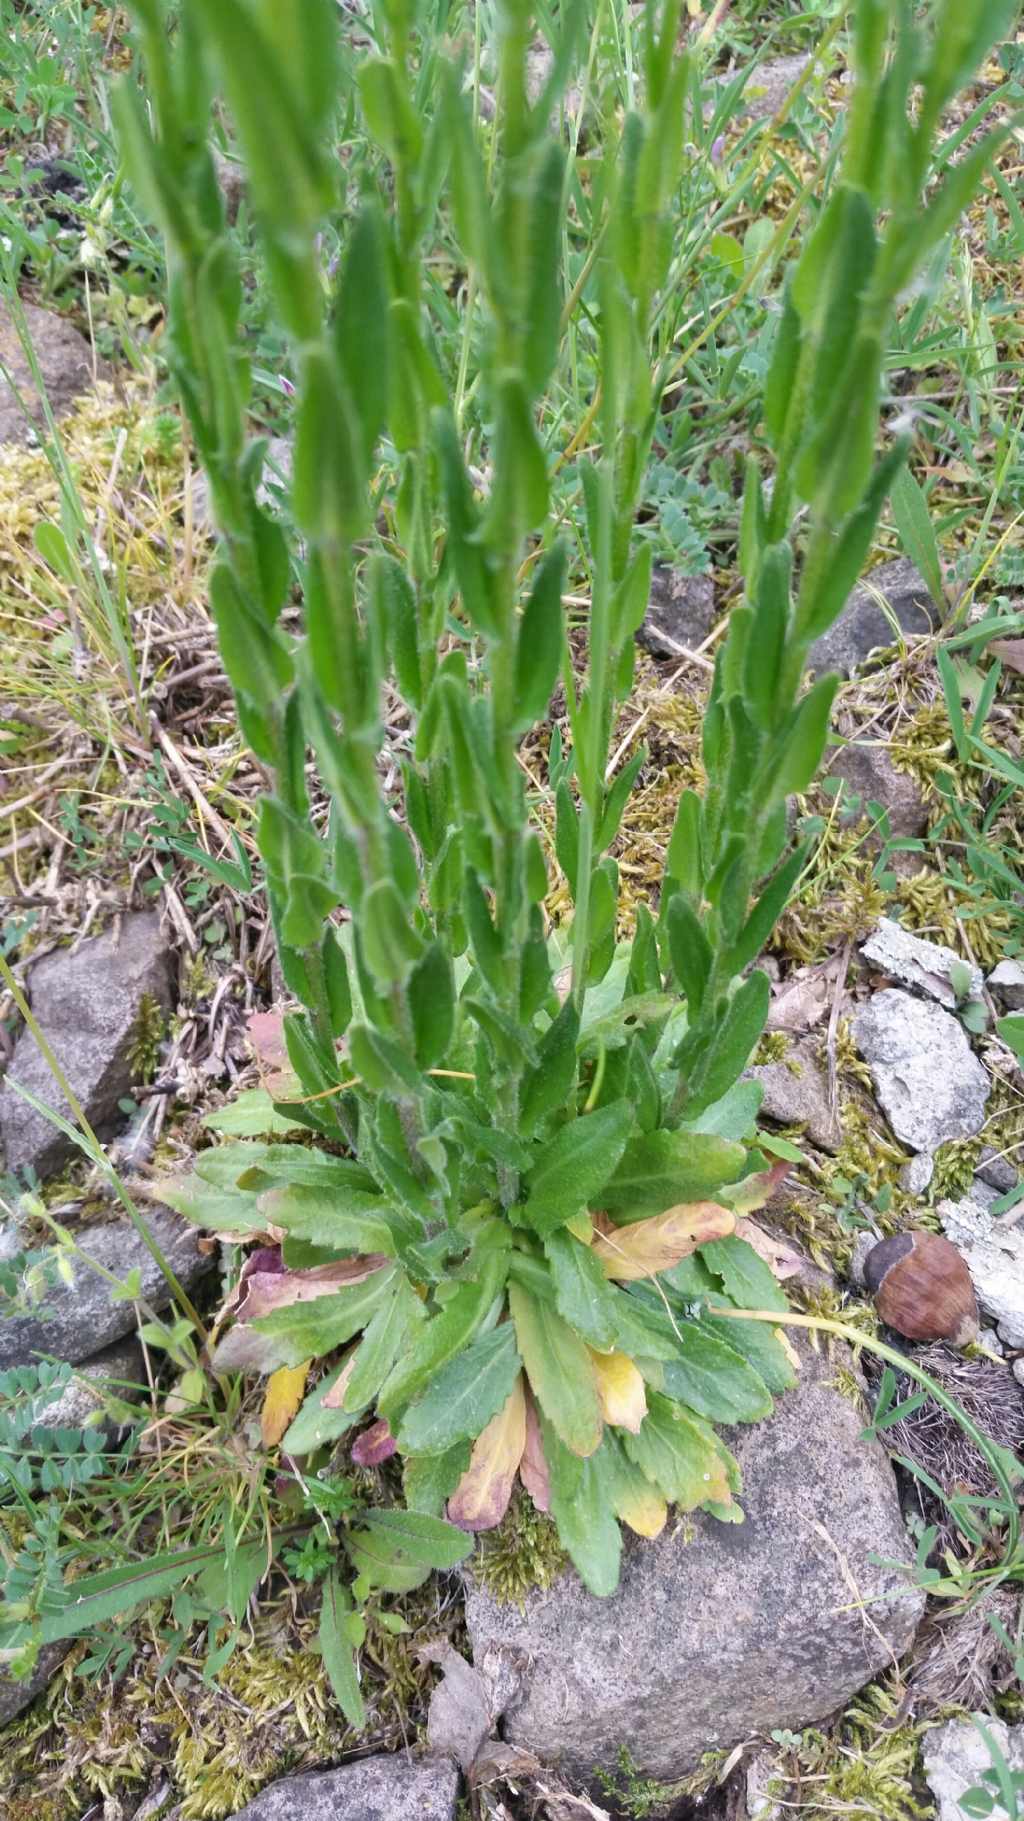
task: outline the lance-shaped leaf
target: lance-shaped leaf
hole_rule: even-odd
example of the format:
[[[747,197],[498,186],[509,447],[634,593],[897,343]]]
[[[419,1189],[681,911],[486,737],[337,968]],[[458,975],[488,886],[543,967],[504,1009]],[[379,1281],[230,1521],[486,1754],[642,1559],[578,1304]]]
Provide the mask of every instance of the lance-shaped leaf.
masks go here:
[[[330,1292],[361,1284],[381,1271],[388,1261],[383,1255],[373,1255],[329,1263],[306,1270],[289,1270],[283,1266],[279,1254],[267,1247],[252,1256],[255,1268],[249,1269],[250,1260],[244,1270],[232,1311],[238,1321],[250,1321],[289,1306],[324,1299]]]
[[[559,1314],[593,1347],[606,1350],[615,1346],[618,1337],[616,1294],[608,1282],[600,1260],[589,1243],[584,1243],[566,1229],[559,1229],[548,1236],[544,1243]]]
[[[256,1201],[262,1227],[279,1229],[294,1237],[317,1245],[356,1250],[365,1253],[394,1255],[395,1245],[391,1214],[378,1193],[368,1194],[364,1190],[348,1188],[340,1183],[331,1188],[299,1183],[267,1190]]]
[[[611,1508],[603,1445],[590,1459],[580,1460],[562,1444],[548,1422],[543,1424],[544,1451],[549,1466],[551,1511],[561,1540],[586,1587],[599,1598],[613,1594],[618,1583],[621,1554],[621,1534]]]
[[[324,1580],[318,1637],[322,1658],[334,1693],[350,1726],[360,1730],[365,1726],[365,1708],[360,1689],[354,1649],[346,1625],[353,1613],[351,1596],[335,1569]]]
[[[592,1357],[586,1345],[551,1306],[515,1282],[509,1284],[509,1304],[530,1387],[541,1411],[570,1452],[585,1458],[599,1446],[603,1423]]]
[[[624,1434],[623,1442],[627,1455],[668,1500],[687,1512],[710,1502],[727,1507],[732,1502],[731,1457],[712,1431],[667,1397],[651,1391],[648,1414],[638,1435]]]
[[[425,1395],[407,1410],[398,1431],[399,1447],[408,1454],[443,1454],[459,1440],[477,1437],[506,1403],[520,1374],[521,1360],[516,1349],[514,1328],[506,1322],[475,1340],[444,1367],[433,1380]]]
[[[605,1212],[627,1219],[656,1214],[682,1203],[705,1200],[720,1188],[739,1179],[746,1167],[746,1147],[710,1132],[660,1130],[631,1139],[617,1167],[601,1190],[600,1205]]]
[[[451,1522],[468,1531],[494,1529],[505,1514],[526,1442],[526,1408],[523,1382],[520,1374],[501,1409],[489,1422],[474,1444],[469,1464],[448,1504],[448,1516]]]
[[[698,1323],[685,1319],[678,1323],[677,1353],[674,1360],[659,1365],[659,1388],[708,1420],[725,1423],[754,1422],[770,1414],[773,1406],[771,1395],[757,1371],[727,1344]]]
[[[299,1364],[303,1359],[328,1353],[365,1327],[390,1288],[393,1268],[379,1268],[362,1281],[311,1300],[275,1307],[252,1324],[256,1334],[271,1341],[277,1357],[273,1364]]]
[[[518,628],[515,665],[513,732],[524,733],[544,716],[559,675],[565,639],[562,599],[566,568],[566,546],[559,540],[546,554],[539,565],[528,601]]]
[[[609,1222],[595,1240],[594,1249],[608,1278],[622,1282],[636,1281],[656,1276],[660,1272],[670,1269],[709,1241],[721,1239],[735,1230],[735,1216],[732,1211],[714,1203],[703,1202],[681,1205],[649,1219],[616,1228]]]
[[[261,1410],[261,1438],[265,1448],[270,1449],[278,1444],[294,1417],[302,1401],[311,1361],[307,1360],[294,1367],[282,1367],[273,1373],[268,1381]]]
[[[632,1110],[627,1102],[619,1101],[565,1124],[540,1152],[530,1176],[524,1219],[538,1232],[545,1235],[564,1225],[601,1192],[623,1154],[632,1124]]]
[[[634,1433],[638,1432],[647,1411],[646,1395],[643,1377],[634,1362],[624,1354],[615,1352],[605,1353],[590,1349],[591,1359],[597,1383],[598,1396],[602,1414],[606,1423],[629,1430]]]

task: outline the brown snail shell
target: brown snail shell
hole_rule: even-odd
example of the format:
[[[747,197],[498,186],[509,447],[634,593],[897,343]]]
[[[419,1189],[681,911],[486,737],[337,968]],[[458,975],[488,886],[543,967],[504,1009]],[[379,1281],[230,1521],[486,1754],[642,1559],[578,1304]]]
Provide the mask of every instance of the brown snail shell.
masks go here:
[[[910,1229],[877,1243],[864,1261],[864,1280],[873,1294],[878,1312],[887,1325],[906,1338],[924,1341],[945,1340],[955,1345],[965,1345],[978,1335],[978,1309],[969,1269],[960,1252],[946,1238],[930,1232]]]

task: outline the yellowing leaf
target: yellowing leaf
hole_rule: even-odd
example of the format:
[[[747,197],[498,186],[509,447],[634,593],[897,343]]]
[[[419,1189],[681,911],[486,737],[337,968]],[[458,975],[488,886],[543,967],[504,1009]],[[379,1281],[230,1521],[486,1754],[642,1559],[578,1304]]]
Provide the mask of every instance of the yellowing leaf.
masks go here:
[[[616,1228],[606,1221],[594,1247],[607,1277],[617,1281],[635,1281],[648,1278],[673,1267],[703,1244],[727,1237],[735,1230],[735,1217],[732,1211],[712,1202],[699,1202],[675,1206],[652,1218]]]
[[[646,1397],[643,1377],[633,1362],[624,1354],[616,1352],[602,1353],[590,1348],[602,1414],[607,1424],[628,1429],[634,1434],[638,1432],[647,1410]]]
[[[661,1532],[667,1519],[668,1505],[664,1498],[652,1487],[635,1486],[620,1496],[615,1508],[617,1517],[638,1535],[648,1539],[656,1538]]]
[[[469,1466],[448,1503],[447,1515],[450,1521],[466,1531],[492,1530],[499,1524],[509,1504],[514,1480],[526,1445],[526,1405],[521,1373],[504,1405],[487,1425],[474,1444]]]
[[[269,1449],[277,1445],[296,1414],[304,1396],[305,1386],[311,1361],[307,1360],[296,1367],[282,1366],[272,1373],[268,1380],[261,1412],[261,1435],[264,1446]]]
[[[544,1450],[542,1436],[536,1406],[531,1396],[526,1394],[526,1439],[519,1470],[521,1481],[537,1510],[542,1513],[549,1513],[551,1495],[549,1466]]]

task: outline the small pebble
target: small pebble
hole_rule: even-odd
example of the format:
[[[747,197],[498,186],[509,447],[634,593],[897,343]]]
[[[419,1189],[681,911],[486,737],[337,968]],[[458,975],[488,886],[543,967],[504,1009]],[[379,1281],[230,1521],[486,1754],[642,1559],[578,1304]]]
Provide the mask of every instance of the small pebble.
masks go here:
[[[1013,1361],[1012,1369],[1013,1375],[1019,1384],[1024,1385],[1024,1358]]]
[[[935,1163],[933,1154],[926,1152],[920,1152],[903,1165],[899,1173],[899,1184],[906,1192],[917,1195],[923,1194],[929,1186],[933,1178]]]

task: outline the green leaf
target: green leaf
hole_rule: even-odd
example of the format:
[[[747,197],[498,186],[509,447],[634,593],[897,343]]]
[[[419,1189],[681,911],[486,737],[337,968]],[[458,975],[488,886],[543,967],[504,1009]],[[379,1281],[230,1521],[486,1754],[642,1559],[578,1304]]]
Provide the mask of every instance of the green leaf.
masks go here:
[[[891,490],[891,510],[905,552],[925,579],[933,601],[941,614],[947,608],[942,573],[942,564],[932,519],[923,490],[909,468],[904,466],[896,477]]]
[[[619,1341],[619,1325],[616,1318],[617,1294],[605,1276],[602,1265],[590,1246],[582,1243],[564,1229],[557,1229],[545,1239],[544,1246],[554,1286],[556,1306],[563,1319],[593,1347],[605,1351],[613,1349]]]
[[[715,1134],[680,1129],[673,1131],[658,1131],[632,1139],[617,1168],[602,1190],[602,1208],[616,1216],[638,1219],[662,1213],[672,1206],[713,1198],[715,1191],[739,1179],[747,1168],[745,1147]]]
[[[742,1073],[764,1028],[768,1013],[770,998],[770,984],[764,972],[756,971],[746,979],[729,1004],[728,1009],[693,1074],[684,1108],[686,1119],[690,1120],[724,1095]]]
[[[566,1108],[576,1081],[577,1069],[576,1047],[579,1028],[579,1017],[574,1001],[568,997],[545,1034],[539,1047],[537,1065],[525,1075],[521,1091],[520,1132],[528,1137],[546,1116]]]
[[[621,1532],[611,1509],[608,1486],[602,1465],[603,1447],[589,1459],[581,1461],[564,1446],[547,1421],[543,1425],[543,1447],[550,1474],[551,1511],[561,1540],[585,1586],[597,1597],[609,1597],[618,1586],[621,1555]]]
[[[649,1391],[647,1415],[637,1435],[623,1432],[621,1440],[627,1454],[669,1501],[678,1505],[682,1511],[690,1511],[708,1503],[729,1503],[730,1484],[736,1472],[732,1458],[713,1432],[694,1417],[688,1416],[674,1401],[654,1391]]]
[[[998,1019],[995,1026],[997,1035],[1010,1047],[1018,1058],[1024,1058],[1024,1014],[1017,1013]]]
[[[344,1621],[353,1611],[351,1598],[336,1568],[326,1577],[323,1586],[318,1642],[325,1667],[335,1696],[349,1725],[361,1731],[366,1723],[365,1707],[360,1689],[355,1654],[344,1628]]]
[[[440,942],[434,940],[426,948],[410,974],[406,990],[413,1031],[416,1060],[420,1068],[426,1071],[439,1065],[447,1054],[453,1038],[455,1015],[455,993],[450,959]]]
[[[778,754],[771,785],[773,798],[783,798],[806,790],[817,772],[824,751],[831,720],[831,711],[838,684],[838,677],[830,675],[819,679],[806,694],[790,718],[788,726],[780,737]]]
[[[701,1249],[701,1256],[708,1268],[721,1278],[728,1296],[740,1307],[785,1312],[789,1306],[785,1296],[769,1267],[745,1240],[733,1235],[727,1238],[710,1242]]]
[[[527,604],[519,624],[516,647],[512,731],[522,734],[544,717],[559,676],[565,640],[562,594],[564,588],[567,559],[566,545],[559,539],[544,556],[538,568]]]
[[[493,1310],[505,1284],[508,1268],[508,1232],[493,1221],[463,1269],[473,1273],[457,1285],[439,1313],[430,1317],[386,1381],[377,1402],[381,1413],[393,1424],[407,1405],[422,1392],[436,1373],[465,1348]]]
[[[701,1327],[718,1336],[734,1351],[740,1354],[755,1370],[773,1395],[779,1395],[798,1383],[796,1370],[775,1333],[767,1324],[702,1316],[700,1322]],[[724,1303],[732,1300],[715,1295],[712,1300]]]
[[[294,1184],[270,1189],[258,1197],[258,1206],[264,1224],[283,1228],[291,1236],[322,1246],[362,1253],[382,1253],[394,1256],[395,1242],[389,1210],[377,1192],[372,1196],[339,1184],[334,1189]]]
[[[281,1448],[283,1453],[300,1456],[310,1453],[327,1443],[337,1439],[355,1425],[359,1414],[336,1408],[324,1408],[323,1400],[332,1389],[347,1364],[347,1360],[336,1365],[307,1397],[282,1439]]]
[[[603,1189],[623,1153],[634,1119],[628,1102],[619,1101],[566,1123],[540,1152],[530,1176],[528,1197],[523,1214],[528,1224],[543,1235],[566,1223]]]
[[[357,1413],[363,1411],[373,1400],[398,1359],[414,1338],[417,1330],[426,1318],[423,1303],[405,1278],[399,1277],[395,1283],[394,1294],[377,1309],[367,1327],[356,1352],[351,1376],[345,1392],[343,1404],[346,1411]]]
[[[599,1446],[603,1424],[594,1372],[586,1344],[549,1305],[513,1281],[508,1290],[509,1305],[529,1383],[539,1407],[565,1446],[574,1454],[585,1457]]]
[[[440,1517],[448,1498],[452,1495],[469,1466],[472,1449],[472,1443],[467,1439],[457,1443],[443,1454],[418,1456],[405,1461],[403,1469],[403,1485],[406,1505],[409,1510]]]
[[[366,1516],[363,1529],[347,1531],[342,1540],[357,1572],[371,1587],[394,1593],[407,1592],[421,1585],[434,1570],[449,1570],[465,1560],[474,1548],[474,1539],[441,1519],[420,1512],[392,1509],[373,1511]]]
[[[241,1137],[283,1135],[300,1129],[299,1123],[276,1109],[271,1095],[263,1087],[256,1087],[242,1092],[226,1106],[202,1117],[200,1124],[205,1128],[228,1135]]]
[[[396,1437],[401,1451],[411,1454],[444,1454],[463,1438],[475,1439],[506,1402],[521,1367],[512,1324],[504,1323],[472,1342],[436,1374],[424,1396],[406,1410]]]
[[[661,1368],[661,1388],[671,1397],[685,1404],[705,1418],[722,1423],[754,1422],[770,1414],[773,1407],[772,1398],[763,1380],[750,1364],[726,1343],[693,1321],[679,1323],[678,1357]]]
[[[523,302],[523,368],[527,391],[534,397],[541,392],[557,359],[560,334],[562,304],[559,284],[562,267],[560,241],[566,158],[562,145],[550,137],[543,144],[528,202],[526,266]]]
[[[674,973],[687,1002],[688,1015],[692,1023],[700,1012],[713,961],[711,946],[689,898],[681,892],[675,892],[668,901],[667,918],[670,957]]]
[[[392,1267],[375,1272],[362,1282],[324,1297],[285,1306],[253,1321],[251,1325],[256,1332],[272,1337],[277,1344],[279,1363],[294,1366],[332,1351],[366,1326],[380,1304],[391,1292],[394,1274]]]
[[[160,1599],[170,1593],[192,1574],[223,1560],[223,1544],[210,1547],[197,1547],[150,1557],[145,1562],[117,1567],[79,1578],[74,1584],[74,1597],[69,1605],[56,1612],[43,1614],[32,1624],[32,1640],[45,1645],[86,1634],[95,1627],[104,1625],[130,1611],[139,1604]]]

